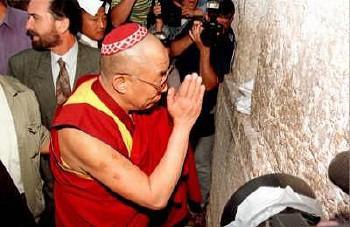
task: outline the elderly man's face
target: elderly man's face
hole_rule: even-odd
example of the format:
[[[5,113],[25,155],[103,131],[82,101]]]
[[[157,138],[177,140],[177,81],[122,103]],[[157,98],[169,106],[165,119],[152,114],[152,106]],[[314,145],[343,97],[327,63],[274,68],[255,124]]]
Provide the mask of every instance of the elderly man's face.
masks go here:
[[[105,9],[104,7],[100,7],[96,15],[94,16],[84,11],[82,14],[82,27],[81,32],[92,40],[99,41],[103,39],[105,33],[107,22],[107,17],[105,13]]]
[[[130,68],[132,68],[129,75],[128,79],[130,83],[130,88],[129,99],[133,106],[135,110],[142,110],[147,109],[151,107],[159,101],[161,97],[161,93],[166,92],[167,88],[167,84],[166,83],[169,72],[169,58],[167,49],[155,38],[155,41],[149,42],[144,45],[149,47],[148,51],[143,52],[139,55],[138,62],[134,62],[130,61]]]
[[[137,75],[131,75],[133,80],[133,84],[135,93],[134,92],[135,105],[139,111],[140,110],[147,109],[151,107],[159,101],[162,93],[167,91],[167,79],[171,68],[169,68],[169,62],[168,58],[164,58],[164,60],[160,62],[155,62],[154,60],[154,65],[142,66],[140,71],[141,73]]]
[[[29,4],[27,12],[28,12],[28,17],[27,21],[26,26],[27,31],[31,38],[33,47],[36,48],[43,49],[51,48],[57,46],[60,42],[59,34],[56,29],[55,19],[54,19],[53,15],[49,12],[49,8],[50,4],[48,0],[31,0]]]

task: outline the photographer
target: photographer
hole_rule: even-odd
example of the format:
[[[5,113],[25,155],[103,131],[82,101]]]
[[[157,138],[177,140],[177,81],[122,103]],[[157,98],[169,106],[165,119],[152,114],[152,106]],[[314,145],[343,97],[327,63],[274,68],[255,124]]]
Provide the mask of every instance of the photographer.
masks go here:
[[[148,24],[150,32],[154,34],[163,41],[165,38],[167,43],[175,38],[186,26],[189,20],[188,18],[199,17],[203,17],[204,13],[200,8],[196,8],[197,0],[183,0],[179,1],[171,0],[155,0],[152,7],[153,11],[150,15]]]
[[[187,73],[196,72],[201,76],[206,89],[201,115],[198,119],[191,133],[191,143],[195,150],[196,164],[200,182],[202,195],[204,202],[203,207],[208,201],[210,182],[211,160],[215,128],[214,123],[214,108],[216,104],[217,88],[220,82],[222,82],[224,75],[230,71],[231,61],[235,46],[235,41],[234,34],[230,26],[233,19],[235,9],[231,0],[221,0],[219,9],[218,7],[214,14],[209,14],[205,21],[194,20],[170,43],[171,55],[177,57],[176,64],[182,79]],[[215,33],[214,37],[202,35],[206,33],[213,28],[208,26],[209,22],[215,21],[214,26],[222,28]],[[202,37],[206,37],[205,41]],[[212,39],[207,40],[208,37]]]

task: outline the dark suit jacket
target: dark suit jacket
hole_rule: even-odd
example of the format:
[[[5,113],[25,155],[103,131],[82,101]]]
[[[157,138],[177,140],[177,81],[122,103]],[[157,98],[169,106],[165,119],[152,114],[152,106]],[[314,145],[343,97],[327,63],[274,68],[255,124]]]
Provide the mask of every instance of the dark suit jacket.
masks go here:
[[[38,51],[31,49],[27,49],[10,58],[9,63],[9,70],[8,75],[14,76],[27,86],[32,89],[35,93],[39,102],[41,114],[42,122],[47,128],[50,128],[51,122],[55,112],[56,102],[55,92],[52,74],[50,51]],[[77,66],[75,78],[75,83],[80,76],[91,73],[99,73],[100,54],[98,49],[89,47],[78,42],[78,49]]]

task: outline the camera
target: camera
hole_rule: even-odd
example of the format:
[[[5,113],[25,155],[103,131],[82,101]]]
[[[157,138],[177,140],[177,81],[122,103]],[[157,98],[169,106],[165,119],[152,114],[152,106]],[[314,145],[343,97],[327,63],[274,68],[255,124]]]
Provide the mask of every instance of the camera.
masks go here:
[[[220,0],[211,0],[209,1],[208,1],[206,6],[207,8],[207,14],[209,19],[204,19],[202,20],[203,26],[203,30],[201,34],[201,39],[204,45],[209,46],[213,46],[211,45],[215,44],[218,39],[219,36],[222,35],[223,31],[223,26],[217,22],[217,17],[219,16],[220,4]]]

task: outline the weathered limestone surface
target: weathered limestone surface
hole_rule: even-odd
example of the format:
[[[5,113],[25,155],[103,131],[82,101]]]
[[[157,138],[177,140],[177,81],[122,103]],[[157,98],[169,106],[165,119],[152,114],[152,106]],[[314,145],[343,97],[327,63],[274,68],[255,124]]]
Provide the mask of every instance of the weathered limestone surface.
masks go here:
[[[218,226],[223,206],[232,193],[248,180],[260,175],[273,172],[284,172],[299,176],[312,186],[323,205],[325,219],[342,210],[349,211],[349,197],[336,188],[327,177],[328,164],[336,153],[349,149],[350,136],[349,123],[349,0],[328,1],[324,0],[271,0],[267,1],[237,0],[235,3],[237,11],[234,26],[238,43],[233,70],[220,88],[217,110],[217,131],[213,162],[213,178],[208,217],[208,226]],[[244,115],[234,111],[234,100],[238,94],[236,90],[237,84],[255,77],[253,96],[252,116]]]

